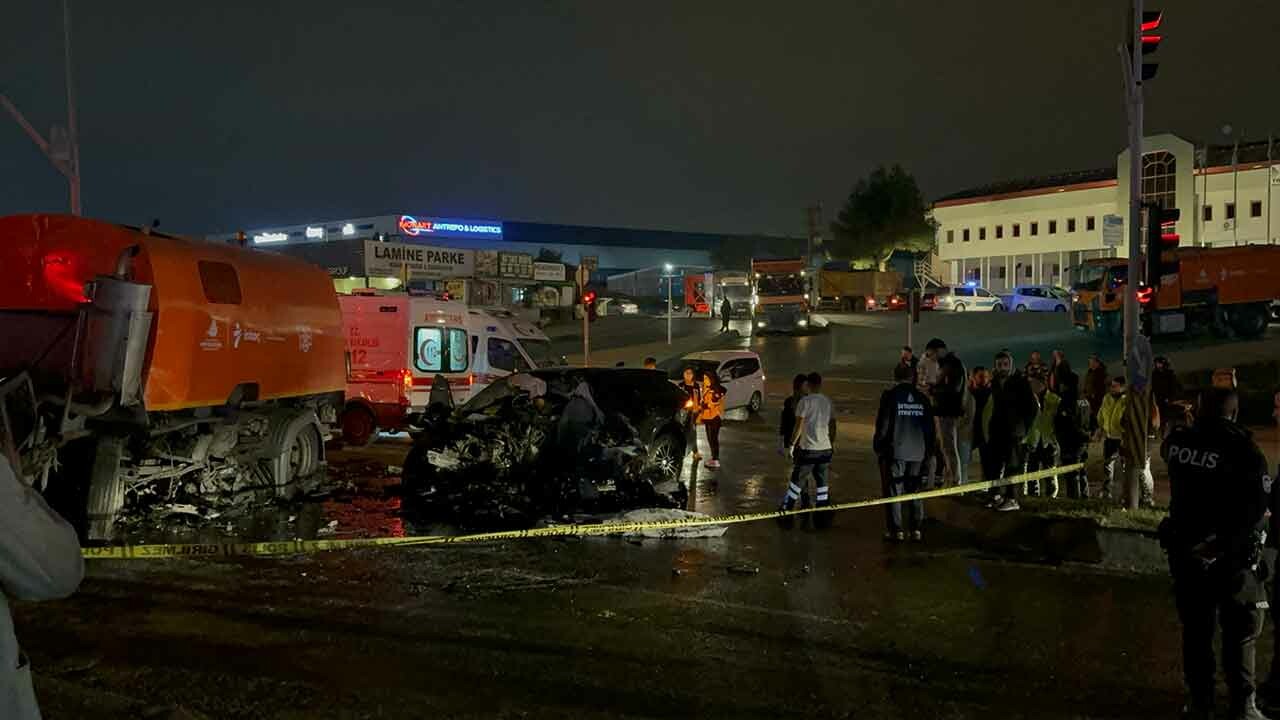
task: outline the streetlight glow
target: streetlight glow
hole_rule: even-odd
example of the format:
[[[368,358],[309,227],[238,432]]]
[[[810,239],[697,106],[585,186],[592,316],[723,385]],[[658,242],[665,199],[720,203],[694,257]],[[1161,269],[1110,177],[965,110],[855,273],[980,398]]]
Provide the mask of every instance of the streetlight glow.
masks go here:
[[[665,272],[669,274],[673,272],[673,266],[669,263],[665,263],[664,268]]]

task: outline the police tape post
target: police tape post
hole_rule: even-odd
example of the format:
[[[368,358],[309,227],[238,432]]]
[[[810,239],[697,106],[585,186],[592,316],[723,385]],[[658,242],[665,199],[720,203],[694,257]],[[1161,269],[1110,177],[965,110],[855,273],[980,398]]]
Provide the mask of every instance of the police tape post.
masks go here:
[[[797,515],[869,508],[895,503],[939,498],[976,492],[1038,480],[1084,469],[1083,462],[1025,473],[996,481],[986,481],[895,496],[789,510],[656,521],[556,525],[544,527],[449,536],[421,536],[314,540],[106,546],[83,548],[83,557],[88,560],[162,559],[167,558],[198,559],[225,557],[293,555],[372,547],[404,547],[486,542],[529,538],[624,534],[643,531],[740,524]]]

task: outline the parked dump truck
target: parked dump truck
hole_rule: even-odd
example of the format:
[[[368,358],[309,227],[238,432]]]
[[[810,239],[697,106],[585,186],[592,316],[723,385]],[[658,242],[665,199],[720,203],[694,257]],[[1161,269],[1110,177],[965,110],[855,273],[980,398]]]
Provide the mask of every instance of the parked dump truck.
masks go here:
[[[812,281],[811,299],[818,309],[848,312],[860,312],[878,309],[885,306],[893,295],[903,290],[902,274],[892,271],[860,270],[841,270],[824,268],[816,271]]]
[[[1164,258],[1158,290],[1151,295],[1151,331],[1153,335],[1210,331],[1221,335],[1232,334],[1241,337],[1255,337],[1264,333],[1270,320],[1270,306],[1280,295],[1280,245],[1246,245],[1220,248],[1187,247],[1168,251]],[[1127,261],[1117,258],[1089,260],[1079,268],[1072,289],[1073,322],[1076,326],[1105,335],[1117,335],[1121,332],[1125,288],[1127,284]]]
[[[791,332],[808,330],[810,323],[810,308],[807,296],[807,276],[804,260],[799,258],[783,260],[752,260],[753,302],[752,325],[754,332]]]
[[[8,281],[0,285],[0,373],[4,378],[5,435],[24,476],[44,489],[51,502],[89,539],[108,539],[127,498],[170,495],[180,487],[261,487],[287,498],[300,480],[322,469],[325,443],[340,407],[346,378],[342,318],[330,278],[323,270],[287,256],[157,234],[74,216],[22,215],[0,218],[0,263]]]

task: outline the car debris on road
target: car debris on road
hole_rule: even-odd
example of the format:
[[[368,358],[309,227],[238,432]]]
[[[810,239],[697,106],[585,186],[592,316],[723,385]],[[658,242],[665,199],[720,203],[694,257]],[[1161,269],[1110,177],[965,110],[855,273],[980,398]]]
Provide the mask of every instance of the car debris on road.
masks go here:
[[[556,368],[517,374],[494,383],[452,414],[440,415],[422,431],[405,461],[402,476],[406,491],[428,514],[466,526],[531,525],[544,517],[560,517],[573,512],[607,512],[650,507],[678,507],[684,504],[688,492],[679,475],[684,452],[684,396],[657,371],[628,369]]]

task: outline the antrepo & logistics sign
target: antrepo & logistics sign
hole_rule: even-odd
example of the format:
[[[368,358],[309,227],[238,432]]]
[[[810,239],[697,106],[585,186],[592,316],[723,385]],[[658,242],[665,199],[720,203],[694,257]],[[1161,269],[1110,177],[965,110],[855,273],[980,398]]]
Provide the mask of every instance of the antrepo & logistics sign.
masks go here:
[[[457,277],[471,277],[474,273],[474,251],[417,244],[364,241],[364,262],[366,275],[372,277],[401,277],[406,269],[410,279],[439,279]]]
[[[501,222],[447,218],[423,218],[407,215],[402,215],[398,218],[397,227],[403,237],[443,237],[500,239],[503,234],[503,226]]]

